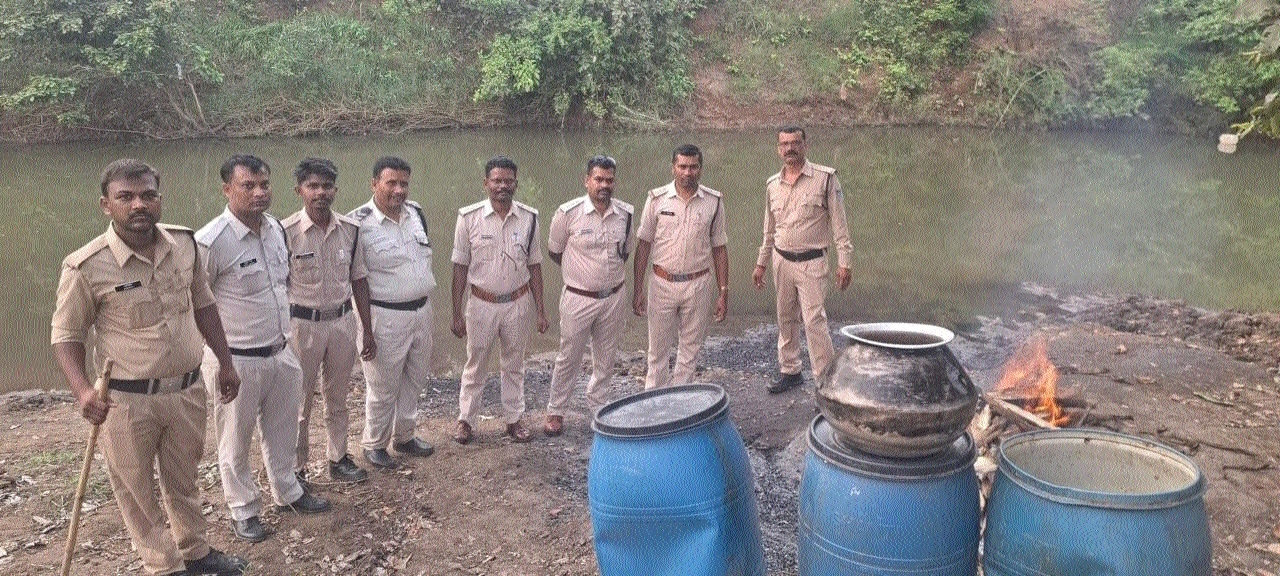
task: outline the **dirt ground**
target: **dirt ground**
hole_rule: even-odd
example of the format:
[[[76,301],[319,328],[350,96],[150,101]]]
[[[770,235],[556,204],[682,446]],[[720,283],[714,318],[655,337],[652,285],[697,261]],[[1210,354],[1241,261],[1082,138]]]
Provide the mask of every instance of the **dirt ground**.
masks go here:
[[[1205,498],[1214,538],[1214,575],[1274,576],[1280,572],[1280,441],[1280,379],[1276,374],[1280,321],[1273,315],[1200,310],[1178,302],[1136,296],[1062,295],[1038,285],[1013,286],[1019,304],[999,314],[966,321],[952,347],[979,386],[991,387],[1007,357],[1031,335],[1047,338],[1050,357],[1063,373],[1062,387],[1078,388],[1087,402],[1083,423],[1161,440],[1194,458],[1209,482]],[[436,445],[437,453],[396,472],[374,472],[370,481],[359,485],[331,484],[318,464],[311,468],[319,493],[335,502],[333,511],[315,517],[266,512],[262,518],[274,532],[264,543],[246,544],[233,539],[208,443],[200,480],[212,545],[252,560],[251,574],[584,575],[596,573],[586,489],[591,437],[580,391],[564,435],[517,446],[500,437],[496,386],[489,386],[476,442],[463,447],[447,439],[456,411],[457,377],[434,380],[421,401],[420,435]],[[12,393],[0,402],[0,574],[57,574],[69,521],[69,509],[88,430],[63,391]],[[803,432],[815,413],[812,384],[778,397],[763,391],[775,370],[776,327],[761,325],[736,336],[708,340],[700,380],[722,384],[730,394],[731,414],[751,453],[770,575],[795,575],[797,492],[804,451]],[[141,569],[115,507],[98,457],[83,515],[74,574],[137,574]],[[545,354],[530,360],[527,371],[528,423],[541,424],[552,358]],[[640,352],[621,357],[611,388],[615,396],[639,390],[644,368]],[[349,400],[354,447],[360,430],[363,396],[359,387]],[[323,444],[318,418],[310,431],[315,447]]]

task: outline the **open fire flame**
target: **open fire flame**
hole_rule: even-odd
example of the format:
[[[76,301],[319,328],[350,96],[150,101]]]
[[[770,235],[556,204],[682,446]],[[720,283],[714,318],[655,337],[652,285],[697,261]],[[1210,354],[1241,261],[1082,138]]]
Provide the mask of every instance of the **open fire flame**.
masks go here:
[[[1049,359],[1046,340],[1038,335],[1027,341],[1004,366],[995,392],[1003,396],[1027,399],[1024,408],[1056,426],[1061,426],[1070,422],[1070,417],[1057,401],[1057,384],[1059,372]]]

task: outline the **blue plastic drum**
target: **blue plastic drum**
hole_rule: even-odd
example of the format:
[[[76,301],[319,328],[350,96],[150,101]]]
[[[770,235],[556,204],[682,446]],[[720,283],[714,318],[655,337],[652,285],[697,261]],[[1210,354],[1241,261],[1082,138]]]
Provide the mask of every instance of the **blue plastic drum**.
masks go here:
[[[1211,541],[1203,497],[1205,481],[1195,462],[1168,447],[1142,438],[1101,430],[1065,429],[1028,432],[1004,440],[999,449],[999,470],[988,505],[983,565],[986,576],[1208,576],[1211,572]]]
[[[893,575],[934,576],[975,576],[978,565],[979,519],[979,487],[973,468],[975,449],[971,437],[966,433],[941,452],[923,458],[897,459],[868,454],[846,445],[823,416],[817,416],[810,427],[806,460],[800,491],[798,562],[800,576]]]
[[[752,474],[744,443],[728,416],[728,399],[723,389],[715,385],[695,384],[647,391],[614,401],[601,409],[593,419],[594,438],[588,473],[588,493],[598,565],[602,576],[764,576],[765,566]]]

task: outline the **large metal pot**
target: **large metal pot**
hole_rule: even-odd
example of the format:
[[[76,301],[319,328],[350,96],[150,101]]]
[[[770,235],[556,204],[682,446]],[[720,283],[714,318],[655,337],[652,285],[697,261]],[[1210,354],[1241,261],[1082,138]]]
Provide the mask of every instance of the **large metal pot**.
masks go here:
[[[955,338],[951,331],[937,326],[897,322],[849,325],[840,330],[849,343],[831,368],[819,380],[816,391],[817,403],[831,425],[839,432],[840,440],[852,447],[875,455],[898,458],[912,458],[926,456],[943,450],[963,434],[974,415],[979,392],[946,344]]]

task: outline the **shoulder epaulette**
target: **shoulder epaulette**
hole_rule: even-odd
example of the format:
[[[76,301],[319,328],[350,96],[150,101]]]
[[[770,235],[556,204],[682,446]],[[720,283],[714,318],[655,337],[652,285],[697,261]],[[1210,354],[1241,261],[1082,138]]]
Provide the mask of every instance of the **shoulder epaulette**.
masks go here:
[[[348,217],[358,222],[362,221],[372,213],[373,209],[370,205],[363,205],[348,213]]]
[[[198,230],[195,235],[196,240],[201,244],[207,247],[211,245],[218,235],[226,228],[229,223],[228,219],[221,216],[214,219]]]
[[[618,208],[628,214],[634,214],[634,206],[627,202],[615,199],[615,202]]]
[[[718,191],[705,186],[701,186],[702,190],[715,197],[718,198],[722,197],[722,194]]]
[[[85,245],[68,255],[64,260],[64,265],[73,268],[77,268],[93,256],[104,249],[108,248],[108,245],[105,233],[93,239]]]
[[[648,195],[653,198],[659,197],[667,191],[667,186],[655,188],[649,191]]]
[[[421,204],[416,201],[412,200],[406,200],[405,203],[410,206],[419,209],[421,209]]]
[[[194,230],[185,226],[162,223],[157,223],[158,227],[170,232],[175,232],[193,235],[196,234]]]
[[[559,210],[567,213],[583,203],[588,198],[585,196],[580,196],[561,204],[558,209]]]
[[[835,168],[827,166],[814,163],[811,164],[815,170],[823,172],[832,175],[836,174],[837,170]]]
[[[359,221],[349,216],[336,213],[333,213],[334,217],[339,223],[353,226],[359,228]],[[288,220],[285,220],[286,224],[288,223]]]
[[[300,222],[303,212],[304,211],[300,210],[284,218],[286,219],[281,220],[281,224],[286,228],[288,228]]]
[[[483,200],[469,205],[467,205],[459,209],[459,214],[464,215],[475,211],[483,207],[488,200]]]
[[[538,215],[538,210],[526,204],[517,201],[513,201],[513,205],[526,211],[536,216]]]
[[[781,172],[779,172],[772,175],[768,178],[766,180],[766,184],[776,181],[780,180],[781,176]]]

